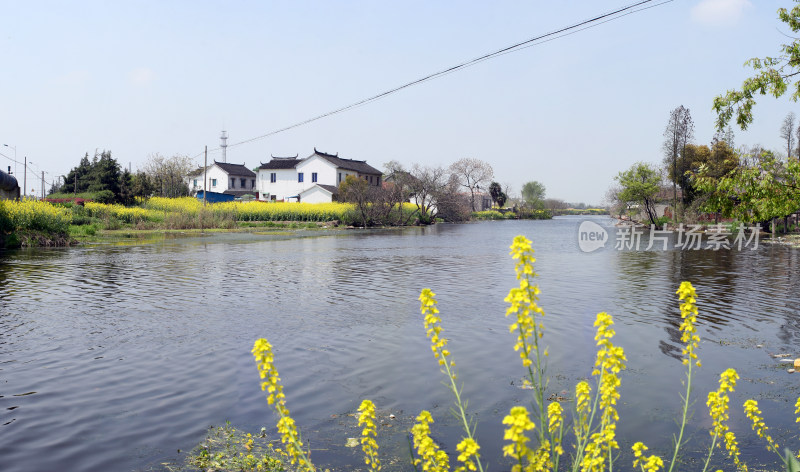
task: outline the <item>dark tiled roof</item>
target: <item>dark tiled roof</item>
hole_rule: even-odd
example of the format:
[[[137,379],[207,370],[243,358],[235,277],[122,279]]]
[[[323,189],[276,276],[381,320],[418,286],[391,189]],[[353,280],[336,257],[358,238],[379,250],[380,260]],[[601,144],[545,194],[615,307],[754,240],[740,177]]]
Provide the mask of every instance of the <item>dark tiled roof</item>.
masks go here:
[[[330,192],[334,195],[338,195],[339,191],[339,187],[332,185],[328,185],[318,184],[316,185]]]
[[[252,177],[256,177],[256,174],[251,170],[246,167],[242,164],[235,164],[219,162],[215,161],[214,163],[229,175],[243,176]]]
[[[296,157],[290,157],[286,158],[282,157],[273,157],[272,160],[267,163],[262,163],[258,169],[291,169],[295,167],[303,159],[299,159]]]
[[[340,158],[336,155],[329,154],[319,151],[315,147],[314,152],[310,157],[317,155],[324,158],[338,167],[344,169],[354,171],[360,174],[365,174],[382,175],[382,172],[367,164],[366,161],[362,161]]]

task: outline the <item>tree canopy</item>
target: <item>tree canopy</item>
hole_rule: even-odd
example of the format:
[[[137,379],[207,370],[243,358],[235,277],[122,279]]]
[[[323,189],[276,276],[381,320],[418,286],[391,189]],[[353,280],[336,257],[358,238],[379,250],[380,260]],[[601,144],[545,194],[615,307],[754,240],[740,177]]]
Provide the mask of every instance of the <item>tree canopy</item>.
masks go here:
[[[546,189],[543,183],[536,181],[531,181],[523,184],[521,192],[524,203],[528,206],[537,208],[542,206],[542,202],[545,197]]]
[[[656,224],[657,219],[655,205],[657,196],[661,188],[661,178],[657,169],[653,168],[649,163],[638,162],[625,171],[619,173],[615,178],[619,184],[619,189],[616,196],[620,201],[625,203],[628,207],[638,205],[648,218],[651,224]]]
[[[744,130],[753,120],[752,108],[755,104],[755,95],[771,95],[777,98],[783,95],[791,88],[791,99],[796,102],[800,97],[800,79],[792,81],[794,77],[800,75],[800,39],[795,39],[791,42],[781,45],[779,55],[774,57],[753,58],[744,63],[756,71],[755,75],[745,80],[740,89],[730,90],[714,99],[713,107],[717,115],[717,129],[723,129],[734,116],[738,125]],[[796,6],[790,10],[783,8],[778,9],[779,19],[795,33],[800,32],[800,6]]]
[[[450,171],[460,185],[468,189],[470,193],[470,198],[472,211],[476,211],[475,198],[475,193],[490,182],[494,175],[491,165],[484,161],[472,158],[465,158],[457,161],[450,166]]]

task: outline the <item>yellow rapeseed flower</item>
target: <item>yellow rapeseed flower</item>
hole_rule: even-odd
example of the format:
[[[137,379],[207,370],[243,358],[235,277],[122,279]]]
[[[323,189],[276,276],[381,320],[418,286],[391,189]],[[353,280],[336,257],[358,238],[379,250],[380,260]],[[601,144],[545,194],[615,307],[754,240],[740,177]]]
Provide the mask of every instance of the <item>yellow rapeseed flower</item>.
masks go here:
[[[632,447],[635,459],[633,462],[633,468],[639,468],[644,472],[656,472],[664,466],[663,460],[658,456],[654,455],[646,456],[642,453],[648,449],[642,442],[637,442]]]
[[[363,426],[361,442],[363,451],[365,455],[365,463],[371,468],[369,469],[376,472],[381,469],[380,461],[378,457],[378,446],[376,441],[375,406],[370,400],[364,399],[358,409],[359,414],[358,425]]]
[[[530,419],[528,411],[524,406],[516,406],[511,408],[509,414],[503,419],[502,423],[509,426],[504,430],[504,440],[510,441],[510,444],[504,445],[503,450],[504,456],[510,457],[518,461],[512,468],[512,472],[518,472],[522,470],[523,461],[531,461],[532,451],[526,446],[530,439],[525,434],[526,431],[532,430],[536,427]]]
[[[268,404],[273,405],[279,417],[277,428],[281,436],[281,440],[285,447],[287,455],[293,464],[298,464],[301,470],[314,471],[314,467],[304,452],[302,439],[286,405],[285,397],[278,372],[274,365],[274,355],[272,351],[272,345],[265,339],[261,338],[255,341],[252,351],[258,368],[261,379],[265,379],[261,384],[261,389],[268,392]]]
[[[563,422],[563,410],[559,402],[552,402],[548,407],[548,430],[554,442],[554,452],[558,455],[563,455],[564,452],[561,443],[561,435],[556,433],[561,429]]]
[[[682,321],[680,326],[681,336],[681,340],[685,345],[681,353],[685,356],[682,363],[687,364],[694,361],[699,368],[701,364],[695,352],[700,340],[696,333],[696,329],[698,310],[696,304],[696,294],[695,290],[690,282],[684,280],[676,292],[682,302],[680,306]]]
[[[414,460],[414,465],[417,466],[421,465],[424,472],[445,472],[449,471],[449,459],[445,451],[441,450],[430,436],[430,424],[434,422],[431,414],[427,411],[423,410],[418,416],[411,430],[413,444],[416,449],[417,456]]]
[[[746,415],[752,422],[752,428],[757,434],[767,442],[767,449],[776,452],[780,457],[779,447],[768,433],[768,428],[764,422],[756,400],[750,399],[744,403],[744,411]]]
[[[480,457],[479,451],[480,447],[476,441],[472,438],[464,438],[456,447],[457,451],[460,453],[457,458],[463,465],[456,469],[456,472],[462,472],[466,470],[473,471],[478,470],[475,462],[479,461]]]

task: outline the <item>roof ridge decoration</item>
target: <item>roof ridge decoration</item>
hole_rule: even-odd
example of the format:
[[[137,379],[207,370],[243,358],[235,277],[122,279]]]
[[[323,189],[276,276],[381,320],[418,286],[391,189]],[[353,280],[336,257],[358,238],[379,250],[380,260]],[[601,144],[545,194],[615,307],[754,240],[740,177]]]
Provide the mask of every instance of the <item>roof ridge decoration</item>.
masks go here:
[[[315,146],[314,148],[314,152],[315,154],[324,155],[332,157],[337,157],[338,159],[338,152],[335,154],[326,153],[321,151],[318,151]]]

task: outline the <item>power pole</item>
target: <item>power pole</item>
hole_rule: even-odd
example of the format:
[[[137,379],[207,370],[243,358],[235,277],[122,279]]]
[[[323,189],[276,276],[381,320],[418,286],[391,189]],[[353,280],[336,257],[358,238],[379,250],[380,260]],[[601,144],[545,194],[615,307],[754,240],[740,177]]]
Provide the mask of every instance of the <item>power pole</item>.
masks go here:
[[[23,190],[23,199],[26,195],[27,179],[27,156],[25,156],[24,159],[24,169]]]
[[[41,171],[41,197],[43,201],[45,197],[45,186],[44,171]]]
[[[204,182],[203,189],[204,193],[203,200],[203,206],[205,207],[206,203],[207,189],[207,145],[205,146],[204,157]]]

